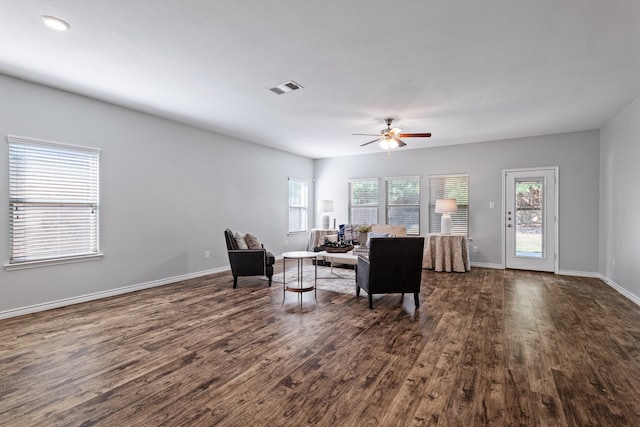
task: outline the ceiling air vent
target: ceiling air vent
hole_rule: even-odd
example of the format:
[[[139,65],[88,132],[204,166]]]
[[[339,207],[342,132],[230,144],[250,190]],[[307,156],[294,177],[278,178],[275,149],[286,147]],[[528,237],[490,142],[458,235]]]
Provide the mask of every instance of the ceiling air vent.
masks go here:
[[[273,87],[271,87],[268,89],[279,95],[291,92],[302,88],[304,87],[293,81],[288,81],[281,83]]]

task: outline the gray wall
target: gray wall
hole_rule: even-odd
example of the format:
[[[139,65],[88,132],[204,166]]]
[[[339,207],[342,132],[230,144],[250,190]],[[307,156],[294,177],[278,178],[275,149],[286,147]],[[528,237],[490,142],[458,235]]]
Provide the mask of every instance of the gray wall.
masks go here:
[[[8,149],[5,136],[9,134],[102,148],[100,230],[101,248],[105,255],[103,260],[8,272],[0,268],[0,312],[174,277],[223,268],[229,264],[222,235],[225,227],[256,233],[267,248],[277,254],[289,248],[304,248],[307,235],[287,236],[288,175],[312,180],[314,164],[311,160],[83,97],[0,75],[0,134],[5,141],[0,153],[0,200],[6,201],[0,215],[0,261],[4,264],[8,262]],[[203,253],[211,251],[211,258],[206,260]]]
[[[385,152],[359,156],[316,160],[316,199],[334,199],[334,214],[338,224],[348,222],[348,197],[346,181],[350,178],[387,177],[396,176],[420,175],[422,188],[421,234],[425,235],[428,231],[428,201],[427,176],[435,174],[469,173],[470,217],[470,236],[479,250],[473,260],[474,264],[497,266],[502,264],[503,245],[501,240],[502,232],[502,169],[554,166],[559,166],[559,218],[559,265],[561,272],[587,273],[596,275],[598,271],[598,197],[597,190],[599,183],[599,131],[594,131],[581,132],[435,148],[393,151],[389,161]],[[428,141],[413,140],[408,143],[428,145]],[[379,222],[384,222],[384,210],[382,206]],[[490,209],[488,204],[495,201],[495,208]]]
[[[600,204],[600,271],[604,276],[629,293],[636,302],[640,305],[640,200],[639,196],[640,174],[640,96],[619,113],[602,128],[600,159],[601,163]]]
[[[470,173],[470,235],[479,251],[473,260],[476,265],[500,266],[502,262],[502,169],[559,166],[560,188],[560,272],[602,273],[633,295],[640,295],[638,258],[639,224],[634,215],[639,201],[632,197],[640,172],[635,163],[640,156],[640,101],[636,100],[602,129],[602,144],[598,130],[446,147],[394,151],[389,161],[385,152],[315,161],[72,94],[0,75],[0,133],[99,147],[103,150],[101,165],[101,248],[105,255],[104,260],[8,272],[0,268],[0,312],[184,276],[223,269],[228,265],[222,234],[224,227],[255,232],[273,253],[305,248],[306,234],[287,235],[287,176],[317,180],[310,190],[311,224],[320,225],[320,215],[314,215],[315,200],[327,198],[335,201],[335,212],[330,215],[340,223],[347,222],[347,179],[358,178],[421,175],[423,187],[422,206],[427,206],[427,176],[431,174]],[[0,151],[0,200],[8,200],[7,147]],[[8,262],[8,229],[0,226],[0,262]],[[427,208],[421,212],[421,233],[427,234]],[[8,209],[0,209],[0,224],[8,224]],[[203,258],[206,250],[211,251],[211,259]],[[380,209],[380,223],[385,213]],[[412,144],[429,144],[415,140]]]

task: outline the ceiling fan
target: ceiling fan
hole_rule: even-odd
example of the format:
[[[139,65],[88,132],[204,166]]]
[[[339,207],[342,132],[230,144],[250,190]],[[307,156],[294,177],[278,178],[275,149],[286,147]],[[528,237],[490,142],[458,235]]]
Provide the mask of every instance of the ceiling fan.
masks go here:
[[[361,144],[361,146],[365,146],[375,142],[380,141],[379,143],[380,147],[386,150],[390,150],[396,148],[408,145],[399,138],[418,137],[431,137],[431,133],[402,133],[402,129],[395,127],[391,129],[391,124],[394,118],[386,118],[384,122],[388,125],[386,129],[382,129],[379,135],[373,134],[352,134],[355,135],[378,136],[377,138],[371,141]]]

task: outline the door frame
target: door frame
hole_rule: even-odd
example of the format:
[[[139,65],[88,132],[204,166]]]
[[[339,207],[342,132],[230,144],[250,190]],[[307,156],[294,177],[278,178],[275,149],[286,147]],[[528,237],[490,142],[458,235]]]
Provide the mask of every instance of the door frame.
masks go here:
[[[514,172],[531,172],[552,170],[554,173],[555,211],[553,214],[555,218],[554,225],[554,251],[555,255],[554,264],[554,274],[557,274],[559,270],[559,261],[560,257],[559,250],[559,225],[560,221],[559,210],[559,166],[551,166],[549,167],[536,167],[505,169],[502,170],[502,202],[501,229],[502,261],[502,269],[506,269],[506,253],[507,249],[506,238],[506,197],[507,173]]]

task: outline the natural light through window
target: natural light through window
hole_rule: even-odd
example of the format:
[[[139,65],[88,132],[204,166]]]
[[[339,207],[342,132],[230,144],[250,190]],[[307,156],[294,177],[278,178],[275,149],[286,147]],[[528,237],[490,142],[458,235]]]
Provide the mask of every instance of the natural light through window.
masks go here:
[[[80,147],[19,137],[9,136],[9,193],[10,265],[33,262],[58,260],[99,254],[98,224],[99,216],[99,149]]]
[[[402,226],[406,228],[407,235],[420,235],[420,176],[407,177],[385,178],[386,196],[386,224]]]
[[[453,175],[435,175],[429,176],[429,233],[441,233],[441,218],[442,214],[435,212],[436,199],[456,199],[457,212],[451,213],[452,233],[468,235],[469,225],[469,187],[468,182],[469,178],[468,174],[457,174]]]
[[[289,214],[288,225],[288,233],[305,232],[308,230],[308,181],[295,178],[289,178],[288,191],[288,210]]]
[[[349,201],[348,224],[378,224],[378,178],[372,178],[370,179],[353,179],[348,182]]]
[[[543,179],[531,180],[533,179],[517,179],[515,184],[516,190],[515,239],[515,246],[516,256],[522,256],[543,258],[543,202]]]

